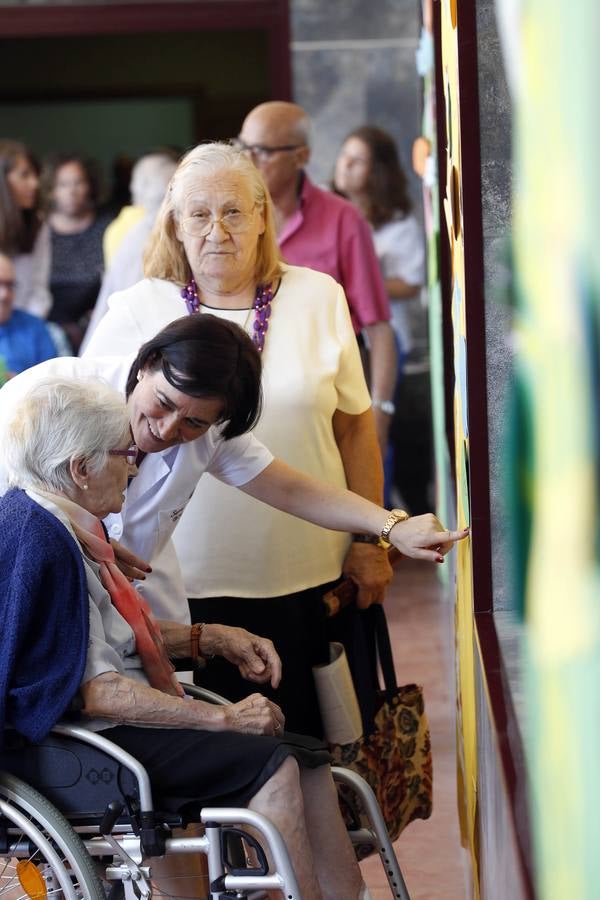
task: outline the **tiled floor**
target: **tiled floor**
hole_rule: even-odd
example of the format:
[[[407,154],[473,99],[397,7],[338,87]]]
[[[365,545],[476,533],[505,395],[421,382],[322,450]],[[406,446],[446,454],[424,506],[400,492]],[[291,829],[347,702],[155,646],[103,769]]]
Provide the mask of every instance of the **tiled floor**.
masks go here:
[[[432,738],[434,777],[434,796],[433,813],[430,820],[412,822],[399,838],[395,847],[411,900],[463,900],[467,899],[464,856],[461,846],[456,808],[456,779],[452,679],[449,645],[452,613],[442,598],[435,571],[431,564],[403,560],[397,570],[386,601],[386,606],[399,684],[415,682],[423,685]],[[390,892],[379,858],[371,857],[361,865],[373,900],[389,900]]]

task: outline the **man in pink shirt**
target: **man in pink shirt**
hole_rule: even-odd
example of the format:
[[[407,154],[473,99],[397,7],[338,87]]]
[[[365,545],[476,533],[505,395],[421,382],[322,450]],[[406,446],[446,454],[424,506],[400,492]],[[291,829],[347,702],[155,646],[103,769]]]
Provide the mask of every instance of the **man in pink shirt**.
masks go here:
[[[294,265],[306,266],[331,275],[345,290],[355,331],[365,333],[370,350],[370,385],[379,441],[383,451],[387,445],[387,432],[394,409],[392,400],[396,376],[396,343],[390,323],[390,308],[368,224],[352,205],[340,197],[313,185],[304,170],[310,156],[309,138],[310,121],[303,108],[287,102],[273,101],[256,106],[245,119],[238,140],[239,146],[250,153],[256,166],[261,170],[274,203],[279,244],[285,261]]]

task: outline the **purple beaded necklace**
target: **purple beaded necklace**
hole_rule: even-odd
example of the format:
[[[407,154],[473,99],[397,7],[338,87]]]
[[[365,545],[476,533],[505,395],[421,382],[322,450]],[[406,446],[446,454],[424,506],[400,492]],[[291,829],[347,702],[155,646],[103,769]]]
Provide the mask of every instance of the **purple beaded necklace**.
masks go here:
[[[255,311],[252,339],[260,353],[264,350],[265,338],[269,325],[268,320],[271,314],[271,304],[273,297],[272,284],[257,286],[253,307]],[[193,276],[188,283],[181,291],[181,297],[184,298],[189,315],[198,313],[201,305],[197,285]]]

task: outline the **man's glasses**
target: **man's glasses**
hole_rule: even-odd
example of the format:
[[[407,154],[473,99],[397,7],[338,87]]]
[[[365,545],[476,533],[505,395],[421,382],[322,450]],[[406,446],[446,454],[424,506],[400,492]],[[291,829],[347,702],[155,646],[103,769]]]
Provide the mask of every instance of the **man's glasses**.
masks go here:
[[[109,455],[116,456],[122,456],[126,458],[127,464],[131,466],[135,465],[137,458],[138,452],[138,448],[136,444],[132,444],[128,449],[124,450],[114,449],[108,451]]]
[[[250,213],[241,212],[236,210],[231,210],[217,218],[213,218],[208,211],[199,211],[181,221],[181,226],[184,232],[189,235],[195,237],[204,237],[208,235],[216,224],[220,224],[222,228],[230,234],[236,234],[241,233],[248,229],[254,214],[254,207]]]
[[[269,146],[258,144],[248,144],[239,137],[232,140],[232,145],[237,149],[242,152],[248,153],[262,161],[265,162],[274,154],[280,152],[290,152],[302,148],[306,144],[293,144],[277,146]]]

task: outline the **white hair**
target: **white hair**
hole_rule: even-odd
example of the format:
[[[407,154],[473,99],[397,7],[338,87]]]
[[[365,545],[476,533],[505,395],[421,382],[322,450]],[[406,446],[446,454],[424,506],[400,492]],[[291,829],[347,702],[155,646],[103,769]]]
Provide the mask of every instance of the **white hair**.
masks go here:
[[[22,398],[13,411],[3,433],[1,453],[10,485],[25,488],[42,488],[69,494],[74,487],[70,472],[70,460],[85,459],[89,470],[94,473],[101,471],[107,463],[109,450],[122,447],[130,435],[129,417],[124,397],[104,382],[90,378],[69,379],[54,377],[40,382]]]
[[[192,273],[181,242],[177,234],[177,224],[181,217],[181,208],[186,192],[194,186],[199,178],[205,178],[222,172],[239,174],[250,189],[254,202],[262,211],[265,231],[257,237],[257,257],[255,275],[257,283],[270,283],[281,275],[280,263],[281,259],[276,234],[273,206],[265,183],[259,170],[247,156],[232,146],[221,142],[211,142],[196,146],[182,158],[171,180],[169,188],[158,213],[154,228],[146,248],[144,260],[144,275],[148,278],[159,278],[181,284],[186,284]]]
[[[133,167],[130,185],[133,203],[143,207],[149,212],[156,213],[164,197],[171,178],[177,167],[177,163],[170,156],[160,153],[153,153],[140,158]]]
[[[261,174],[249,157],[231,145],[224,142],[207,142],[198,145],[190,150],[181,160],[170,183],[170,201],[175,217],[180,218],[183,199],[188,191],[195,186],[198,178],[209,176],[225,171],[239,173],[248,185],[256,204],[263,208],[269,201],[268,191]]]

